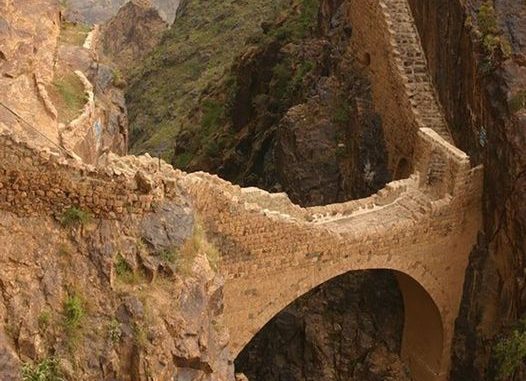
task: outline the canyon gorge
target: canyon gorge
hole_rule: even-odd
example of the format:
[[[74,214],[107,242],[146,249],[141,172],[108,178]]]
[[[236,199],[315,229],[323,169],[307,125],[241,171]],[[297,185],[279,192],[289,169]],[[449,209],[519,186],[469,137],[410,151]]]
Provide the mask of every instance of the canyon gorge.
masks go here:
[[[170,380],[275,381],[324,380],[477,381],[526,379],[526,3],[509,0],[207,0],[4,0],[0,8],[0,380]]]

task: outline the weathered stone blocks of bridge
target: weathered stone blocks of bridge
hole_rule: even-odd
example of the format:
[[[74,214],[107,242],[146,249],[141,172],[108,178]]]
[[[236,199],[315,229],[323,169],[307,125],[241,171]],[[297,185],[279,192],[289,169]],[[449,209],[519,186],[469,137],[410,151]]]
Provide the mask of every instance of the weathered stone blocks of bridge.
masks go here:
[[[268,321],[295,299],[330,279],[349,271],[371,269],[390,269],[398,272],[407,312],[402,355],[409,361],[416,380],[445,380],[449,364],[450,346],[462,290],[465,268],[480,225],[481,168],[471,168],[467,156],[446,142],[432,130],[421,130],[418,135],[416,171],[410,178],[393,182],[380,192],[368,198],[339,204],[309,208],[301,208],[292,204],[284,194],[274,195],[255,189],[236,187],[216,177],[203,173],[187,175],[183,181],[214,240],[223,254],[222,270],[227,278],[225,288],[225,318],[232,335],[231,348],[236,355]],[[442,158],[440,171],[431,171],[436,155]]]
[[[346,203],[303,209],[291,204],[285,195],[270,195],[256,189],[241,189],[226,185],[220,180],[205,174],[198,174],[187,177],[196,183],[188,187],[224,254],[224,271],[227,276],[225,291],[225,315],[232,334],[231,350],[237,354],[259,330],[277,313],[298,297],[331,278],[352,270],[375,269],[390,269],[396,271],[404,299],[406,321],[402,346],[402,355],[410,365],[414,379],[418,381],[438,381],[447,379],[454,322],[458,312],[467,261],[480,226],[481,168],[470,168],[469,158],[453,146],[453,141],[429,76],[425,57],[407,0],[356,0],[350,2],[349,17],[353,26],[353,49],[362,57],[371,78],[375,106],[382,117],[391,173],[396,173],[402,161],[410,163],[413,173],[409,179],[394,182],[372,197]]]
[[[350,0],[347,17],[353,26],[351,44],[351,48],[366,66],[366,72],[370,76],[375,109],[381,116],[388,154],[388,166],[391,172],[395,174],[399,163],[403,160],[410,162],[415,148],[418,130],[425,127],[433,129],[448,142],[452,143],[451,137],[427,69],[426,57],[421,46],[419,35],[407,0]]]

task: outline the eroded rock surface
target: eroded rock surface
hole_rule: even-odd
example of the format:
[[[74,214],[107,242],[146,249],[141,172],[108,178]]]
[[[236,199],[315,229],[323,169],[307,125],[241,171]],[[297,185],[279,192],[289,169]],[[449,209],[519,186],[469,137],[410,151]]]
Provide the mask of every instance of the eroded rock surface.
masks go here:
[[[0,290],[0,379],[5,380],[20,380],[22,364],[37,364],[51,358],[57,359],[59,373],[68,380],[174,380],[233,380],[233,371],[227,350],[228,335],[221,324],[222,300],[222,280],[210,267],[206,252],[199,248],[204,236],[197,237],[192,211],[186,203],[167,202],[158,206],[165,212],[127,218],[120,221],[94,220],[87,225],[66,227],[49,218],[19,218],[8,212],[0,211],[0,236],[2,243]],[[74,303],[77,318],[72,319],[68,304]],[[192,250],[184,249],[185,242],[191,242]]]

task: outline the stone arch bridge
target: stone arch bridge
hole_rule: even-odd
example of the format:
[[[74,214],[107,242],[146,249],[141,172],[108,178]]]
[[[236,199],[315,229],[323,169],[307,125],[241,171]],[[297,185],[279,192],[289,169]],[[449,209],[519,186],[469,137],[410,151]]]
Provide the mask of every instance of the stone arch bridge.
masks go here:
[[[57,215],[73,204],[88,209],[95,215],[104,218],[119,218],[130,213],[138,214],[155,211],[152,205],[165,199],[177,199],[183,192],[190,196],[199,215],[222,254],[221,270],[226,279],[224,291],[225,321],[231,332],[231,350],[235,356],[271,318],[297,298],[324,282],[348,271],[370,269],[389,269],[395,271],[404,300],[405,314],[402,355],[409,365],[415,381],[445,381],[448,377],[454,322],[458,313],[467,261],[481,223],[482,168],[471,166],[467,155],[455,147],[429,77],[419,38],[406,0],[351,0],[348,10],[353,26],[353,48],[366,58],[366,70],[371,78],[375,109],[382,115],[391,171],[411,175],[390,183],[382,190],[368,198],[325,206],[302,208],[292,203],[285,194],[271,194],[255,188],[241,188],[206,173],[185,174],[147,155],[140,157],[107,155],[99,167],[88,165],[40,143],[37,139],[15,137],[0,121],[0,208],[13,211],[20,215]]]

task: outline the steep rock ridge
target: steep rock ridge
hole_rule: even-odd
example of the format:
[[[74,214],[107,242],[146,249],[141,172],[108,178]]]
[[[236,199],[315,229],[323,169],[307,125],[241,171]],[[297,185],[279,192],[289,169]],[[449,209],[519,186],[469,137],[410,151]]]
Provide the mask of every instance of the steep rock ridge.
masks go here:
[[[457,142],[475,161],[484,163],[486,176],[484,213],[485,225],[478,248],[474,250],[468,271],[461,315],[458,321],[452,380],[493,380],[503,363],[493,356],[496,343],[507,337],[526,312],[526,291],[523,264],[526,259],[526,175],[526,147],[524,95],[526,72],[525,62],[526,8],[522,2],[505,1],[485,2],[478,1],[437,3],[410,1],[422,36],[430,68]],[[500,40],[510,43],[511,51],[490,51],[481,42],[489,25],[496,25]],[[525,368],[518,367],[513,380],[523,380]]]
[[[191,0],[185,3],[176,22],[165,34],[160,44],[132,74],[126,94],[130,120],[130,141],[133,153],[149,152],[171,161],[173,154],[174,139],[181,130],[190,128],[199,124],[201,116],[209,110],[212,122],[222,113],[214,103],[209,103],[207,107],[203,104],[212,89],[228,81],[228,72],[233,58],[244,51],[246,38],[258,31],[261,23],[290,8],[290,1],[280,0],[276,2],[262,2],[258,0],[249,0],[248,2]]]
[[[95,49],[96,30],[90,33],[86,26],[71,23],[61,18],[60,7],[56,1],[43,1],[36,11],[31,3],[7,1],[1,4],[2,15],[0,32],[2,57],[0,61],[0,83],[3,89],[0,95],[0,100],[6,107],[0,105],[0,123],[35,143],[56,149],[65,149],[89,162],[95,162],[100,153],[108,150],[122,154],[127,151],[127,123],[122,91],[111,85],[113,76],[100,87],[101,69]],[[86,37],[91,37],[85,47]]]
[[[150,3],[136,0],[132,0],[121,7],[115,16],[102,26],[101,31],[101,47],[104,54],[108,57],[120,68],[122,72],[128,72],[131,67],[140,64],[141,60],[152,51],[155,46],[159,43],[162,33],[167,29],[168,25],[159,15],[158,11]]]
[[[66,16],[73,20],[91,24],[100,24],[107,21],[117,14],[118,10],[130,0],[68,0],[66,4]],[[180,0],[136,0],[145,3],[150,3],[155,6],[163,20],[169,24],[173,23],[179,6]]]

